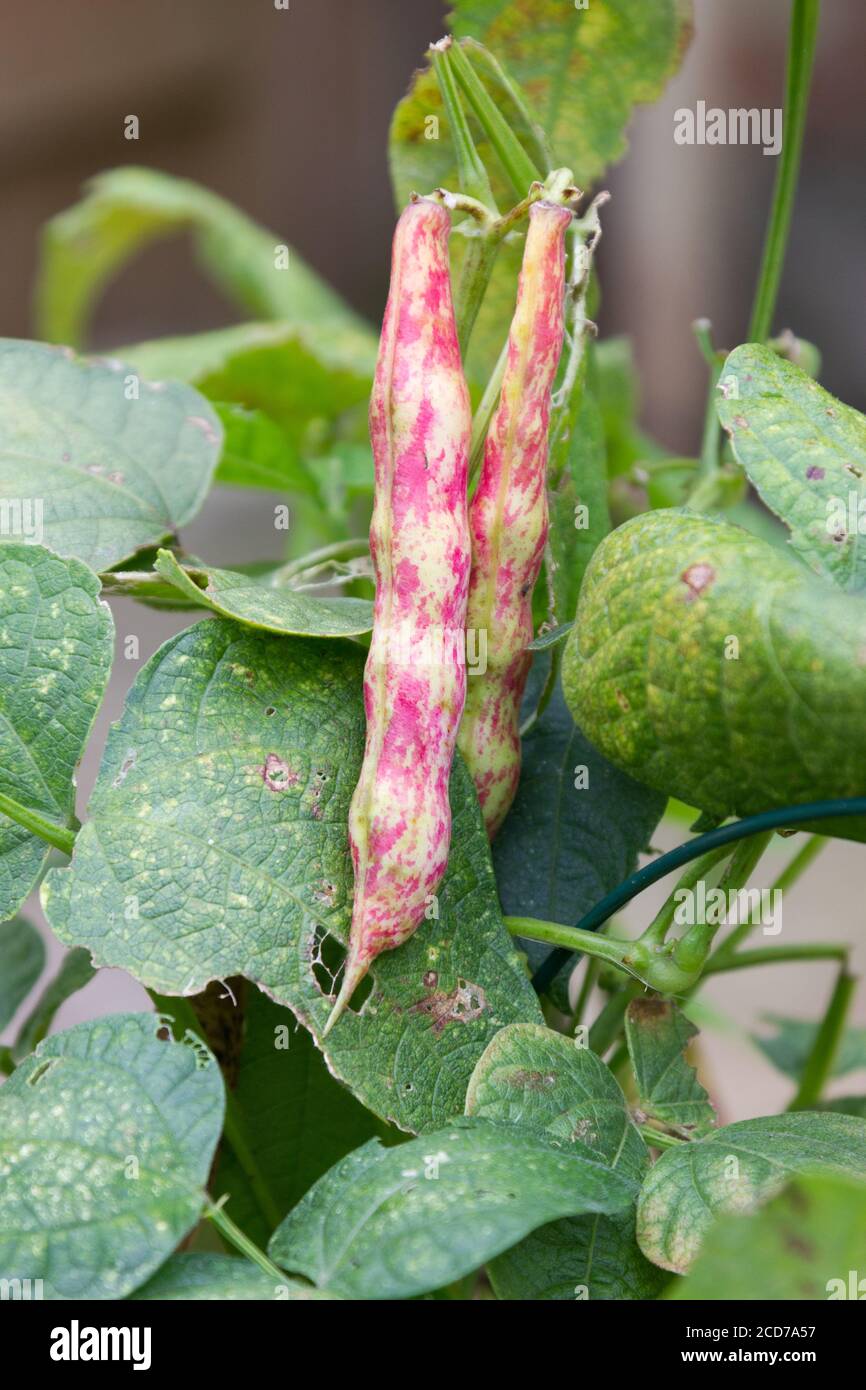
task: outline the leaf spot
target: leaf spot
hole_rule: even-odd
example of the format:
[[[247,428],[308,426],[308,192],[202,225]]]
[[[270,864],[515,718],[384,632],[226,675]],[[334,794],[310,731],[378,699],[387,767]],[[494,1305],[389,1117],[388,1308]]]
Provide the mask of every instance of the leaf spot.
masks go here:
[[[216,445],[219,441],[219,437],[211,422],[204,417],[190,416],[187,422],[201,431],[209,444]]]
[[[458,978],[456,987],[450,992],[435,990],[426,997],[409,1006],[409,1013],[423,1013],[429,1016],[433,1033],[438,1037],[450,1023],[458,1022],[465,1024],[478,1019],[487,1007],[486,993],[481,986]]]
[[[705,562],[700,562],[689,567],[682,573],[681,578],[687,588],[686,602],[692,602],[707,588],[711,585],[716,576],[713,567]]]
[[[275,753],[269,753],[263,765],[256,769],[262,778],[264,784],[271,792],[283,791],[297,784],[299,780],[299,775],[291,770],[288,764]]]
[[[135,766],[137,759],[137,750],[131,748],[126,754],[116,775],[111,785],[115,788],[119,787],[125,780],[129,773]]]

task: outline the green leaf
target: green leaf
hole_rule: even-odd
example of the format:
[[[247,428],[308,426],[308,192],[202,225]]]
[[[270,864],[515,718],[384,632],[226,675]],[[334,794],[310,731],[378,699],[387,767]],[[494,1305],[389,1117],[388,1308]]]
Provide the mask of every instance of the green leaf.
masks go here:
[[[494,1122],[510,1123],[564,1145],[583,1144],[612,1170],[640,1183],[649,1163],[646,1148],[628,1113],[625,1098],[609,1069],[593,1052],[546,1028],[530,1024],[513,1024],[498,1032],[477,1064],[467,1089],[466,1112]],[[594,1214],[569,1217],[542,1227],[490,1263],[489,1274],[497,1296],[508,1301],[652,1298],[663,1282],[657,1270],[644,1259],[635,1242],[633,1209],[617,1215]]]
[[[158,1039],[159,1020],[148,1014],[118,1014],[80,1025],[45,1040],[0,1088],[0,1264],[5,1278],[42,1279],[46,1298],[119,1299],[143,1282],[167,1257],[199,1218],[210,1164],[222,1126],[224,1095],[219,1069],[203,1043],[181,1044]]]
[[[504,914],[573,923],[634,870],[639,852],[645,849],[664,810],[665,798],[633,781],[613,767],[575,726],[558,685],[545,711],[523,740],[521,780],[513,806],[491,849]],[[549,953],[549,947],[527,941],[522,943],[534,970]],[[574,961],[557,976],[554,993],[561,1002]]]
[[[457,38],[474,37],[492,50],[526,92],[553,148],[554,164],[572,168],[579,186],[586,187],[626,151],[625,130],[636,104],[654,101],[678,66],[690,34],[691,5],[680,0],[643,0],[637,7],[632,0],[609,0],[580,9],[562,0],[454,0],[450,23]]]
[[[38,815],[51,827],[69,828],[74,814],[74,775],[105,691],[113,653],[113,623],[107,606],[100,601],[98,577],[77,560],[64,561],[41,546],[8,541],[0,544],[0,795]],[[46,842],[12,819],[0,813],[0,920],[14,913],[37,882],[48,851]]]
[[[702,1250],[687,1279],[678,1281],[670,1296],[678,1300],[786,1302],[804,1300],[863,1299],[866,1288],[863,1275],[863,1233],[866,1228],[866,1185],[840,1177],[797,1178],[761,1211],[748,1217],[733,1214],[717,1222],[708,1232]]]
[[[636,463],[665,460],[666,451],[640,431],[637,424],[639,406],[636,373],[631,343],[625,336],[615,336],[596,343],[593,349],[593,387],[597,394],[602,416],[607,452],[609,475],[613,477],[628,473]]]
[[[313,420],[334,420],[354,407],[367,405],[374,370],[377,346],[374,333],[351,326],[335,328],[312,324],[300,328],[283,322],[270,324],[246,324],[186,338],[163,339],[122,349],[123,357],[148,379],[179,379],[196,386],[210,401],[235,403],[264,413],[281,426],[290,442],[300,447]]]
[[[719,420],[729,433],[734,453],[764,502],[789,527],[792,548],[812,569],[847,590],[864,590],[866,579],[866,418],[822,389],[807,373],[762,345],[748,344],[732,351],[722,369],[718,407]]]
[[[194,604],[253,628],[277,633],[315,637],[346,637],[372,631],[373,605],[370,601],[349,597],[320,598],[286,588],[272,588],[243,573],[209,567],[182,567],[171,552],[160,549],[155,566],[156,572],[177,588]]]
[[[321,1300],[335,1297],[288,1278],[279,1284],[247,1260],[214,1253],[183,1253],[174,1255],[141,1287],[127,1297],[134,1301],[298,1301]]]
[[[791,557],[725,522],[668,510],[637,517],[607,537],[593,558],[582,590],[577,623],[566,643],[562,686],[572,714],[599,750],[630,775],[721,820],[817,799],[857,796],[863,792],[866,732],[858,711],[866,696],[866,669],[859,655],[866,650],[866,601],[814,578]],[[866,837],[864,821],[821,821],[821,833]]]
[[[574,403],[565,420],[560,438],[552,441],[549,469],[549,501],[550,523],[548,543],[552,567],[551,578],[556,619],[560,624],[574,619],[584,573],[595,549],[610,529],[610,515],[608,507],[606,458],[602,416],[596,398],[591,389],[578,385],[573,392]]]
[[[309,1033],[298,1026],[292,1014],[256,990],[249,990],[246,998],[245,1029],[238,1078],[233,1094],[259,1174],[281,1216],[290,1211],[315,1181],[332,1165],[369,1138],[388,1136],[387,1128],[356,1101],[349,1091],[334,1080]],[[248,1175],[230,1145],[222,1145],[214,1191],[229,1193],[228,1214],[257,1245],[264,1247],[276,1224],[263,1212]]]
[[[638,1204],[637,1237],[644,1254],[663,1268],[682,1274],[691,1265],[714,1218],[725,1213],[749,1211],[770,1199],[792,1175],[826,1173],[859,1178],[866,1176],[866,1121],[847,1116],[806,1111],[743,1121],[725,1127],[700,1140],[680,1144],[664,1152],[645,1180]]]
[[[405,1299],[446,1285],[512,1245],[536,1227],[559,1216],[590,1211],[620,1212],[631,1203],[636,1184],[595,1159],[591,1152],[576,1141],[568,1151],[531,1132],[461,1117],[442,1129],[390,1150],[373,1140],[328,1171],[276,1231],[268,1249],[272,1258],[288,1270],[306,1275],[318,1286],[351,1298]]]
[[[318,1037],[328,1017],[350,918],[353,884],[347,841],[347,809],[361,766],[365,731],[362,695],[363,652],[349,643],[292,640],[259,634],[218,619],[198,624],[166,643],[138,675],[119,723],[110,732],[101,770],[70,869],[49,874],[42,895],[54,931],[65,944],[86,944],[99,963],[118,965],[161,994],[194,994],[210,980],[243,974],[292,1011]],[[486,838],[471,780],[459,760],[451,777],[453,826],[449,868],[438,893],[438,917],[425,922],[406,945],[379,958],[371,970],[373,991],[359,1015],[349,1011],[327,1038],[328,1067],[370,1109],[403,1128],[419,1130],[442,1122],[462,1106],[473,1065],[495,1031],[509,1021],[541,1019],[535,995],[502,923]]]
[[[91,963],[89,953],[81,948],[75,948],[65,954],[57,973],[42,992],[21,1027],[12,1050],[12,1057],[16,1064],[33,1051],[46,1035],[60,1006],[70,997],[88,984],[96,972]]]
[[[626,1013],[625,1022],[626,1039],[635,1077],[640,1108],[651,1118],[687,1137],[703,1135],[717,1123],[714,1109],[692,1066],[686,1061],[685,1050],[698,1031],[672,1000],[649,996],[632,1000]]]
[[[866,1120],[866,1096],[844,1096],[821,1102],[816,1108],[823,1111],[828,1111],[856,1116]]]
[[[281,323],[244,325],[188,338],[161,340],[124,349],[124,355],[148,378],[187,380],[213,401],[227,429],[216,481],[243,486],[263,486],[291,492],[302,505],[309,497],[321,510],[343,519],[346,503],[359,492],[372,493],[373,468],[367,435],[366,414],[377,350],[375,334],[352,327],[293,326]]]
[[[769,1013],[762,1018],[776,1029],[772,1037],[753,1036],[759,1048],[778,1069],[798,1082],[818,1032],[819,1024]],[[866,1067],[866,1028],[849,1027],[842,1035],[838,1052],[834,1060],[831,1076],[841,1076]]]
[[[215,408],[224,429],[223,448],[214,481],[231,486],[256,487],[311,496],[316,494],[315,482],[282,427],[260,410],[249,410],[242,405],[216,403]]]
[[[41,936],[29,922],[20,917],[0,924],[0,1031],[7,1026],[40,977],[45,964],[45,951]]]
[[[76,556],[96,570],[109,568],[144,547],[158,542],[195,517],[208,491],[223,437],[220,423],[209,404],[187,385],[145,383],[118,361],[109,365],[81,360],[44,344],[4,339],[0,341],[0,418],[4,422],[0,450],[0,504],[39,517],[36,538],[63,556]]]
[[[127,166],[106,172],[89,181],[82,201],[52,219],[44,228],[36,293],[38,334],[52,341],[80,345],[86,337],[93,309],[104,288],[138,253],[153,242],[181,232],[191,232],[197,258],[218,286],[245,310],[262,317],[339,325],[359,322],[347,305],[291,250],[286,269],[277,268],[277,248],[286,244],[207,189],[157,170]]]

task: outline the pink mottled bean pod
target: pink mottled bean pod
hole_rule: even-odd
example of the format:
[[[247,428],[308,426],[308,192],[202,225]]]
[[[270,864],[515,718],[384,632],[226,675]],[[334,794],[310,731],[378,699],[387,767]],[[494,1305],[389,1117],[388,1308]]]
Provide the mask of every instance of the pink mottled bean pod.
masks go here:
[[[423,198],[412,203],[400,217],[394,237],[391,280],[370,407],[370,428],[375,466],[375,494],[370,536],[376,580],[374,628],[363,682],[367,728],[364,761],[349,813],[349,837],[355,876],[355,893],[349,947],[342,987],[325,1031],[334,1025],[376,956],[403,943],[417,928],[446,868],[451,830],[448,784],[465,694],[465,622],[470,562],[467,508],[467,476],[471,417],[453,310],[448,251],[450,220],[445,208]]]
[[[532,593],[540,568],[548,531],[546,476],[551,391],[562,347],[565,270],[565,236],[572,214],[561,206],[540,202],[532,206],[500,400],[488,433],[479,483],[470,508],[472,565],[466,624],[475,653],[486,654],[486,671],[469,675],[466,704],[458,742],[474,779],[488,834],[493,839],[514,799],[520,772],[519,711],[532,656],[526,649],[532,638]]]

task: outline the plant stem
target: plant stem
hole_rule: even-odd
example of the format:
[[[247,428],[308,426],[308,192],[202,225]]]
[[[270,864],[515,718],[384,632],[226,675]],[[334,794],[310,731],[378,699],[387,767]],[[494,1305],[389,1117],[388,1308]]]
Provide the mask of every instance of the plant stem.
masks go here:
[[[508,339],[506,339],[495,367],[489,379],[480,402],[473,418],[470,445],[469,470],[469,484],[470,492],[477,476],[483,455],[486,438],[490,423],[498,402],[508,356]]]
[[[722,875],[718,886],[728,900],[731,892],[737,892],[744,887],[770,842],[772,832],[764,831],[740,842]],[[722,925],[721,921],[715,922],[702,921],[692,925],[675,946],[673,955],[677,964],[688,970],[701,969],[706,962],[712,942]]]
[[[675,896],[680,891],[693,889],[699,881],[703,880],[720,861],[728,857],[731,851],[727,845],[723,845],[701,856],[690,865],[679,878],[674,888],[651,923],[642,934],[641,940],[655,945],[664,941],[673,922],[676,907]]]
[[[468,239],[465,253],[455,294],[455,314],[461,355],[465,358],[470,336],[490,280],[501,241],[495,233],[487,232]]]
[[[821,959],[844,961],[848,959],[849,947],[843,944],[807,943],[796,943],[786,947],[759,947],[719,957],[712,956],[702,972],[702,980],[710,975],[765,964],[776,964]]]
[[[866,815],[866,796],[818,801],[765,811],[719,827],[691,839],[632,874],[604,897],[580,919],[575,929],[594,931],[634,897],[653,883],[715,847],[734,843],[747,836],[774,829],[787,828],[820,821]],[[567,948],[553,950],[533,976],[533,984],[537,992],[543,992],[565,962]]]
[[[792,858],[776,879],[770,890],[783,892],[793,885],[827,843],[827,837],[812,835]],[[738,923],[710,958],[709,966],[727,959],[748,935],[754,924],[751,911],[744,922]]]
[[[279,1269],[267,1256],[231,1219],[220,1204],[216,1203],[210,1206],[205,1213],[207,1217],[220,1232],[226,1241],[257,1266],[279,1286],[286,1285],[288,1277],[285,1272]]]
[[[721,426],[718,416],[716,405],[717,398],[716,393],[721,371],[721,365],[714,365],[710,370],[708,389],[699,463],[699,488],[702,480],[712,479],[718,470],[721,439]],[[697,491],[689,501],[689,506],[694,510],[701,510],[704,503],[700,497],[694,502]]]
[[[777,890],[784,891],[795,883],[805,870],[825,847],[829,838],[816,834],[808,837],[806,841],[792,858],[777,878],[773,886]]]
[[[658,1130],[647,1124],[638,1125],[640,1133],[648,1145],[658,1149],[667,1149],[677,1147],[687,1141],[678,1137]]]
[[[576,1002],[573,1020],[573,1032],[581,1024],[590,997],[599,973],[599,963],[597,959],[590,957],[587,961],[587,965]]]
[[[789,1110],[799,1110],[808,1109],[819,1101],[825,1084],[830,1076],[843,1037],[846,1019],[857,982],[848,972],[844,964],[841,969],[826,1013],[819,1029],[803,1071],[798,1091],[789,1106]]]
[[[282,587],[288,585],[292,579],[333,560],[348,560],[366,555],[369,551],[369,537],[358,537],[339,541],[327,545],[298,558],[289,561],[275,570],[268,578],[268,587]]]
[[[595,932],[588,932],[562,924],[529,917],[505,916],[504,924],[511,935],[524,937],[546,943],[566,947],[568,951],[578,951],[615,965],[620,965],[624,955],[633,943],[613,939]]]
[[[0,793],[0,812],[50,845],[71,856],[77,832],[69,828],[64,827],[44,817],[39,813],[22,805],[7,795]]]
[[[722,364],[713,346],[711,322],[705,318],[699,318],[692,323],[693,332],[702,355],[708,366],[710,372],[699,464],[699,477],[711,477],[716,473],[718,466],[721,428],[716,409],[716,389],[720,375]]]
[[[799,172],[820,9],[820,0],[793,0],[789,36],[784,117],[784,140],[773,193],[773,199],[747,341],[763,343],[770,333],[779,289]]]
[[[562,655],[562,647],[555,647],[552,653],[549,671],[535,708],[520,727],[519,734],[521,739],[527,735],[540,719],[547,707],[554,693],[561,665]]]
[[[223,1136],[231,1148],[250,1185],[264,1219],[272,1229],[280,1223],[284,1214],[271,1193],[259,1166],[248,1138],[245,1117],[230,1088],[225,1085],[225,1115]],[[185,1030],[207,1042],[193,1007],[185,997],[160,997],[153,999],[159,1011],[172,1017],[179,1030],[179,1038]]]
[[[600,1057],[618,1037],[622,1027],[624,1016],[630,1002],[644,990],[639,981],[629,981],[609,999],[590,1028],[588,1040],[589,1048]]]

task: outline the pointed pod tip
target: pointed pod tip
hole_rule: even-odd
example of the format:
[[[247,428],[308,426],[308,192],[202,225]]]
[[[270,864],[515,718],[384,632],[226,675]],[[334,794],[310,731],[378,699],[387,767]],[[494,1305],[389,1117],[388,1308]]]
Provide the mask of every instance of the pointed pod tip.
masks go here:
[[[323,1039],[327,1035],[339,1020],[346,1009],[358,985],[368,972],[369,964],[354,960],[350,956],[347,960],[343,982],[335,1003],[322,1032]]]

